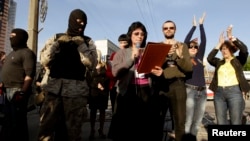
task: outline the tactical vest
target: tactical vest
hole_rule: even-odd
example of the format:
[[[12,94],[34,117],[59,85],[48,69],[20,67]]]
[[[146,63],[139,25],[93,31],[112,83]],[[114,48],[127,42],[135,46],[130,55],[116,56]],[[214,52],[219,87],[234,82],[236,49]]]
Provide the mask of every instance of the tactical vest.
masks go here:
[[[85,79],[85,75],[86,67],[82,64],[78,50],[77,51],[78,45],[73,41],[70,41],[66,42],[59,42],[59,44],[60,52],[55,54],[55,58],[54,59],[51,63],[50,70],[50,77],[55,78],[60,78],[76,80],[83,80]]]

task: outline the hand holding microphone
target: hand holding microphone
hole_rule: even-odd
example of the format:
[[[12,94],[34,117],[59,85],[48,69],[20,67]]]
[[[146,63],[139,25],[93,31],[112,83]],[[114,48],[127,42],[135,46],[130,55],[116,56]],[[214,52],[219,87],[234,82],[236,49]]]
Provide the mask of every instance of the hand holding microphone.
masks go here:
[[[138,48],[139,49],[141,45],[141,43],[137,42],[136,44],[136,48]]]
[[[140,42],[136,43],[135,47],[132,47],[132,59],[133,59],[139,56],[140,54],[140,48],[141,44],[139,43]]]

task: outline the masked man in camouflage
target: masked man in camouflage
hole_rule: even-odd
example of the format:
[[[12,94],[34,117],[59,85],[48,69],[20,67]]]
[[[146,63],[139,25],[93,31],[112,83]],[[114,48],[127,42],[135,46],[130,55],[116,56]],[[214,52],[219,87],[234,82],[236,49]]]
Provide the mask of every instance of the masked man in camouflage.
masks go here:
[[[40,59],[41,65],[48,67],[50,71],[48,82],[44,89],[47,93],[44,103],[41,109],[40,122],[40,128],[38,138],[39,141],[57,140],[64,141],[81,141],[81,129],[84,119],[87,115],[87,98],[89,94],[89,88],[85,77],[86,71],[97,65],[97,60],[96,47],[90,37],[84,36],[84,32],[87,22],[87,16],[81,9],[75,9],[70,14],[68,24],[68,28],[65,34],[58,34],[53,38],[49,39],[46,43],[44,48],[41,50]]]

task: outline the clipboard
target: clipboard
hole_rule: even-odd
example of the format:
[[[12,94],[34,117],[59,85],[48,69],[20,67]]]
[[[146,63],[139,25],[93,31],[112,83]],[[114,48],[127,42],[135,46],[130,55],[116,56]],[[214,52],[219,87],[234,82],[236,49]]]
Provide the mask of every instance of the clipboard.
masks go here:
[[[148,42],[146,46],[139,64],[137,68],[138,73],[150,73],[152,69],[156,66],[162,66],[170,49],[172,46],[172,44],[168,44],[152,42]]]

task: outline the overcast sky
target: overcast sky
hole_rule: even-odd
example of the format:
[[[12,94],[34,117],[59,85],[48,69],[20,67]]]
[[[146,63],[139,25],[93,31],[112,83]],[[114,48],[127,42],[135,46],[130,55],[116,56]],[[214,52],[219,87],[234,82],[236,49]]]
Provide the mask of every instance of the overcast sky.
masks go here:
[[[250,46],[250,7],[249,9],[250,1],[248,0],[172,0],[48,0],[48,9],[46,18],[44,23],[39,22],[39,28],[45,28],[39,33],[38,46],[38,51],[40,51],[47,39],[56,33],[65,32],[67,28],[69,13],[74,9],[79,8],[85,11],[88,17],[88,23],[85,31],[85,35],[91,36],[93,40],[99,40],[108,39],[118,45],[117,37],[122,33],[126,33],[131,23],[137,21],[141,21],[146,26],[148,33],[148,41],[158,42],[164,40],[161,28],[163,23],[167,20],[173,20],[177,26],[177,30],[175,38],[180,41],[184,41],[186,35],[192,26],[193,15],[196,15],[197,23],[203,12],[207,13],[204,25],[207,38],[206,55],[211,51],[218,41],[219,36],[222,31],[226,31],[227,26],[233,23],[233,34],[249,46]],[[29,0],[15,0],[17,3],[17,9],[15,27],[28,29],[28,24]],[[197,28],[193,37],[194,38],[199,37],[199,28]]]

